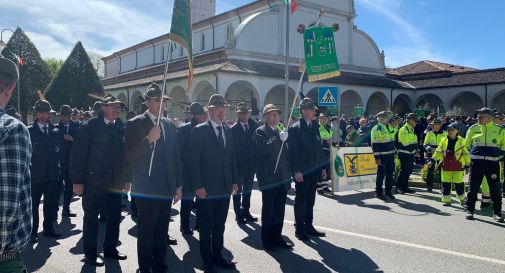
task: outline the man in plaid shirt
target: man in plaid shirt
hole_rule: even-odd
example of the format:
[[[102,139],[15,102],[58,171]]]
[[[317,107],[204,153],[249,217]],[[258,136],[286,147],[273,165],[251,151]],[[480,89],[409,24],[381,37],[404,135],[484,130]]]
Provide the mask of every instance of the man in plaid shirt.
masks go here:
[[[32,152],[31,142],[27,128],[22,122],[6,114],[4,110],[14,91],[19,75],[16,65],[11,61],[0,56],[0,170],[0,273],[27,272],[21,258],[21,254],[29,240],[32,227],[32,210],[29,166]]]

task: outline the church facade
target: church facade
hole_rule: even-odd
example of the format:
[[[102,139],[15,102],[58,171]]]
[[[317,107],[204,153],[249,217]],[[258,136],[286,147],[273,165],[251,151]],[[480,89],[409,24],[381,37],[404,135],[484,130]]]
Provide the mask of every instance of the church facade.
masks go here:
[[[233,105],[228,114],[229,119],[235,119],[234,107],[243,100],[253,106],[253,114],[257,115],[265,104],[273,103],[284,110],[285,87],[284,78],[286,15],[284,0],[260,0],[215,16],[215,0],[193,0],[193,30],[194,80],[191,88],[186,90],[187,62],[183,48],[168,41],[168,35],[163,35],[122,50],[104,58],[105,68],[104,88],[125,102],[131,110],[138,111],[142,102],[140,97],[146,86],[153,82],[162,83],[165,60],[169,59],[169,70],[166,90],[168,95],[173,98],[169,106],[171,117],[183,117],[184,106],[195,101],[204,104],[213,93],[221,93]],[[339,24],[339,29],[335,34],[335,45],[342,71],[341,76],[325,81],[309,83],[304,81],[301,92],[316,100],[318,87],[336,86],[340,89],[341,113],[352,114],[354,106],[363,106],[368,114],[374,114],[388,108],[399,113],[409,112],[420,106],[432,109],[443,104],[446,109],[455,107],[470,113],[476,108],[487,106],[505,110],[505,69],[479,70],[431,61],[424,61],[394,69],[385,68],[385,53],[380,51],[373,39],[354,24],[356,12],[353,0],[298,0],[298,10],[290,17],[290,42],[289,53],[290,67],[289,102],[293,100],[300,76],[299,65],[303,55],[302,35],[296,31],[298,24],[310,25],[315,22],[320,9],[325,11],[321,21],[322,25]]]

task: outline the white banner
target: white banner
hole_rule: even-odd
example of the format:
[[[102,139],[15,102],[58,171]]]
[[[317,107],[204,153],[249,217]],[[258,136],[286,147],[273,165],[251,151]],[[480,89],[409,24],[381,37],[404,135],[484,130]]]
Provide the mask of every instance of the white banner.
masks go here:
[[[331,164],[330,164],[333,189],[334,192],[353,190],[376,188],[375,187],[377,168],[371,147],[343,147],[339,149],[332,147],[331,154]]]

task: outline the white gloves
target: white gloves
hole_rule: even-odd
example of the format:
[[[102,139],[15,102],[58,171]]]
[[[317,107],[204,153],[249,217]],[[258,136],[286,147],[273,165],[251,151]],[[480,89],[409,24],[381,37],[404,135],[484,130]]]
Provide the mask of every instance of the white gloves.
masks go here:
[[[287,131],[283,131],[279,133],[281,141],[285,142],[288,138],[288,134],[289,135]]]

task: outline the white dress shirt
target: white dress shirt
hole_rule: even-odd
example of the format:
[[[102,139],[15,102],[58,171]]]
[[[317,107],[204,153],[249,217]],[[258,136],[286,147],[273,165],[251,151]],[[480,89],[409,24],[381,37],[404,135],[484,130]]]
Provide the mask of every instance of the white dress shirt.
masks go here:
[[[48,124],[44,125],[42,123],[38,122],[37,123],[41,132],[44,134],[46,133],[44,130],[44,127],[46,127],[47,131],[47,135],[48,133],[49,135],[49,128]]]

